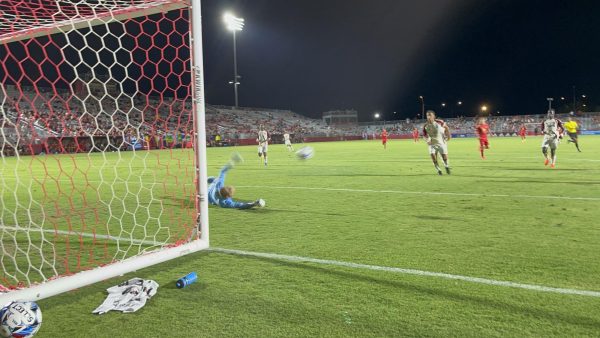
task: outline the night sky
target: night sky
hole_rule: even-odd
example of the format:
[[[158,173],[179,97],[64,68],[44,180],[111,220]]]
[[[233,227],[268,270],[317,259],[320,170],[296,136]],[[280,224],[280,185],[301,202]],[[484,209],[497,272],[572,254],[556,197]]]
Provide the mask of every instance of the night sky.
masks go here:
[[[246,26],[237,36],[238,73],[242,76],[239,92],[240,106],[290,109],[318,119],[323,111],[335,109],[357,109],[361,120],[371,119],[374,112],[384,113],[385,119],[415,117],[420,111],[419,95],[425,96],[426,109],[435,109],[441,116],[474,115],[481,104],[487,104],[493,112],[505,114],[543,113],[547,108],[546,97],[554,97],[559,110],[567,110],[573,99],[573,84],[580,104],[585,102],[588,110],[600,110],[600,1],[559,1],[391,0],[202,0],[203,16],[206,94],[208,103],[233,105],[233,88],[228,83],[233,77],[232,33],[226,30],[222,21],[223,13],[228,10],[246,20]],[[461,107],[456,106],[459,100],[465,103]]]

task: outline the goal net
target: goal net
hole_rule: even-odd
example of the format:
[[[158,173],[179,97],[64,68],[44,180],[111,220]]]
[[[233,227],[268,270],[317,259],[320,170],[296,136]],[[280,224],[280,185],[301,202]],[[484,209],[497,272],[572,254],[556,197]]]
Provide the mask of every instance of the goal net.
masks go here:
[[[2,0],[0,7],[0,291],[15,290],[0,297],[32,300],[45,297],[207,247],[206,168],[200,15],[200,0],[172,0]]]

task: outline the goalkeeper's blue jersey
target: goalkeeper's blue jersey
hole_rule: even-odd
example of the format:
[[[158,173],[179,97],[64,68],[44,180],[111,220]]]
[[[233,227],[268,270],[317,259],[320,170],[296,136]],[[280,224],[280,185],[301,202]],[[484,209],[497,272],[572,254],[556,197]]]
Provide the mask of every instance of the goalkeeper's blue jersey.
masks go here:
[[[219,177],[215,178],[209,178],[208,197],[209,203],[215,205],[225,208],[229,208],[246,209],[251,208],[255,205],[252,203],[238,202],[229,197],[230,198],[223,198],[220,194],[220,190],[224,185],[225,178],[227,171],[232,168],[230,166],[226,166],[221,169]]]

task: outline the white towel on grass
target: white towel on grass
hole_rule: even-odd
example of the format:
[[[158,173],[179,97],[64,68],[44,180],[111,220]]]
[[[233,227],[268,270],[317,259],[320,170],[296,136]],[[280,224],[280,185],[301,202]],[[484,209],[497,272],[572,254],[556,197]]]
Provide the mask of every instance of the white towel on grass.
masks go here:
[[[139,278],[133,278],[116,286],[111,287],[107,289],[108,295],[103,303],[92,312],[95,314],[102,314],[112,310],[121,311],[125,313],[137,311],[145,305],[148,299],[155,295],[159,286],[154,280],[146,280]]]

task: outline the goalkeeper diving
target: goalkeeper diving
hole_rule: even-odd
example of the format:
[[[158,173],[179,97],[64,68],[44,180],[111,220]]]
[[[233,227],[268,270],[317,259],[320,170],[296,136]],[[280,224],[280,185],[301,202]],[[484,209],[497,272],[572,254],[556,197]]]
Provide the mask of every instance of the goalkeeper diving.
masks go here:
[[[243,162],[241,155],[234,153],[230,161],[222,168],[218,177],[208,177],[208,197],[209,203],[224,208],[247,209],[255,207],[264,207],[266,203],[263,199],[259,199],[253,202],[241,202],[233,200],[233,196],[235,193],[235,188],[232,186],[226,186],[224,185],[226,173],[237,164]]]

